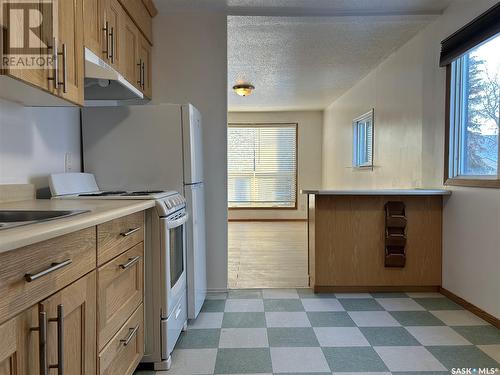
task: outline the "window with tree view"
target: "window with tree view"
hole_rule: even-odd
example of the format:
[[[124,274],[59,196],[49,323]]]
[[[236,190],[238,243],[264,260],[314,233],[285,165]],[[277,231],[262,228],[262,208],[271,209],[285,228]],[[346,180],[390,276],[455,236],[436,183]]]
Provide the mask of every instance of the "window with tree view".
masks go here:
[[[499,167],[499,142],[500,66],[500,35],[498,35],[475,47],[452,62],[450,79],[449,136],[448,178],[469,179],[498,179]]]
[[[229,124],[228,131],[228,208],[295,208],[297,191],[296,183],[297,173],[297,124]]]

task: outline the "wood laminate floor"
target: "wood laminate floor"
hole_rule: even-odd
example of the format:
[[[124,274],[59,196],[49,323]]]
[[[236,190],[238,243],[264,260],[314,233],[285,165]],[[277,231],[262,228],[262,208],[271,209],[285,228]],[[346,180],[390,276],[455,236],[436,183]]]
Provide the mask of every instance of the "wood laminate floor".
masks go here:
[[[228,288],[267,288],[308,287],[307,230],[307,222],[228,222]]]

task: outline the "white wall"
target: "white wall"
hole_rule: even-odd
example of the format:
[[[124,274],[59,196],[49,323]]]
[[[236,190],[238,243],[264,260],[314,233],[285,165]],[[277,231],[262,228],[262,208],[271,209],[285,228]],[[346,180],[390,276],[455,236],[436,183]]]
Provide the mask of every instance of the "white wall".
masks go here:
[[[167,15],[161,14],[154,18],[153,77],[153,94],[154,102],[184,103],[191,102],[199,109],[203,117],[203,140],[205,161],[204,166],[206,202],[207,261],[208,283],[209,289],[226,289],[227,285],[227,23],[225,15],[180,13]]]
[[[311,188],[315,188],[321,186],[322,178],[321,168],[322,150],[322,135],[323,111],[289,111],[285,112],[229,112],[228,119],[229,123],[298,123],[298,140],[297,161],[298,183],[297,210],[229,210],[229,219],[307,219],[307,199],[305,195],[300,194],[300,189]]]
[[[456,0],[439,18],[393,54],[366,77],[325,110],[323,158],[323,179],[325,187],[389,187],[442,186],[444,155],[445,83],[445,69],[439,67],[440,41],[495,4],[496,0]],[[443,287],[490,313],[500,318],[500,254],[498,225],[500,217],[500,190],[461,188],[450,188],[454,195],[445,201],[444,212]],[[373,106],[375,110],[375,168],[373,172],[353,170],[349,168],[351,157],[351,120]]]
[[[49,186],[47,178],[50,173],[65,172],[65,156],[67,152],[71,153],[73,171],[80,171],[80,127],[79,110],[75,108],[34,108],[24,107],[17,104],[0,99],[0,183],[12,183],[16,184],[31,183],[38,189]]]

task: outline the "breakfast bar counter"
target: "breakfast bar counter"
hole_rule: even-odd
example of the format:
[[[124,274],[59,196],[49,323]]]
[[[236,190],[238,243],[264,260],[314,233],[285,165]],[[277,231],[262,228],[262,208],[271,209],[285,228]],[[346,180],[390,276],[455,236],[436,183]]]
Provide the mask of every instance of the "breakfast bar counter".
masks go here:
[[[439,189],[382,189],[348,190],[309,189],[301,192],[308,195],[308,229],[310,286],[317,292],[366,292],[389,291],[436,291],[441,285],[442,243],[442,217],[443,197],[450,195],[450,191]]]

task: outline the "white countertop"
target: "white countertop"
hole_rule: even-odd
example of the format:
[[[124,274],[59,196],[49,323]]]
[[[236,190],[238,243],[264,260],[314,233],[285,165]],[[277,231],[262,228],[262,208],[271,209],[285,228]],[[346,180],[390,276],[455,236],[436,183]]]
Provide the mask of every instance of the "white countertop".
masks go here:
[[[154,207],[155,203],[153,200],[28,200],[14,202],[0,203],[0,210],[14,210],[18,209],[33,210],[90,210],[90,212],[79,214],[71,217],[53,220],[6,229],[0,230],[0,253],[46,240],[96,225],[127,215]]]
[[[443,195],[451,195],[451,191],[443,189],[367,189],[339,190],[317,189],[304,189],[300,191],[302,194],[323,195],[361,195],[365,196],[369,195],[386,196],[402,195],[409,196],[420,196]]]

